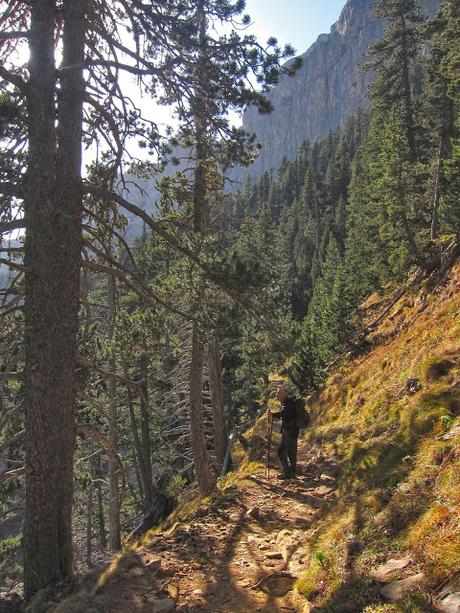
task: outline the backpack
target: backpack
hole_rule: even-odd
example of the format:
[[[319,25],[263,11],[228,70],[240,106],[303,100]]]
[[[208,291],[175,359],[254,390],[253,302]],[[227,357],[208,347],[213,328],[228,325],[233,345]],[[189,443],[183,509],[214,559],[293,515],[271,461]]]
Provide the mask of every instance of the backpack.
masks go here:
[[[311,420],[310,414],[306,408],[306,403],[304,398],[300,397],[295,397],[294,401],[297,413],[297,424],[299,429],[303,429],[307,428],[310,424]]]

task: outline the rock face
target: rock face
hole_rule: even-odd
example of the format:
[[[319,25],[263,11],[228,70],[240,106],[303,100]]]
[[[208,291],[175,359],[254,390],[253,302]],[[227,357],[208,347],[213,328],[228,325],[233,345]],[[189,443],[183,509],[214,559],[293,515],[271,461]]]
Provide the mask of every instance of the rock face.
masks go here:
[[[289,159],[295,158],[299,147],[305,139],[313,142],[323,137],[343,123],[345,119],[367,104],[367,87],[373,76],[361,70],[365,54],[370,44],[378,39],[383,31],[383,23],[372,18],[373,0],[348,0],[337,22],[332,26],[329,34],[321,34],[316,41],[302,56],[302,66],[294,77],[283,77],[277,86],[267,95],[275,108],[270,115],[259,115],[254,106],[244,113],[243,126],[248,132],[256,133],[262,147],[259,157],[250,168],[235,171],[235,178],[240,180],[247,176],[257,178],[265,171],[277,167],[285,155]],[[421,0],[420,4],[424,13],[431,17],[440,6],[440,0]]]

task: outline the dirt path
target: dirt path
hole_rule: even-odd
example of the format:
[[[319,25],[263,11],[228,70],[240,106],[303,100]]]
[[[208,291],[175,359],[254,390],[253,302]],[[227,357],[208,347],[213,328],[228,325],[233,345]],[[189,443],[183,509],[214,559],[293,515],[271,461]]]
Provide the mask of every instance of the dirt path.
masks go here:
[[[302,611],[303,605],[293,589],[293,581],[302,572],[307,554],[307,543],[314,530],[315,518],[320,510],[334,494],[335,475],[338,468],[336,464],[318,458],[299,441],[300,475],[295,481],[279,481],[276,477],[277,470],[273,467],[269,480],[261,470],[236,487],[228,490],[188,525],[178,525],[163,533],[156,535],[138,554],[134,554],[123,573],[109,581],[105,589],[104,607],[95,609],[119,613],[138,611],[165,613],[170,611],[224,613]]]

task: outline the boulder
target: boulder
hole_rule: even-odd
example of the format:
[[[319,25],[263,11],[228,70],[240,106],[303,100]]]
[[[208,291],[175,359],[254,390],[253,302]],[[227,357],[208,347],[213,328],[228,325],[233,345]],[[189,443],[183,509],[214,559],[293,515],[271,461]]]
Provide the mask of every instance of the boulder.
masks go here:
[[[386,563],[382,565],[377,568],[371,570],[370,575],[371,577],[380,582],[384,583],[390,580],[391,576],[397,571],[401,570],[407,567],[412,561],[410,557],[407,557],[402,559],[389,559]]]
[[[390,582],[380,589],[380,593],[387,599],[393,601],[401,600],[409,591],[418,587],[422,582],[424,578],[423,572],[410,576],[404,579]]]

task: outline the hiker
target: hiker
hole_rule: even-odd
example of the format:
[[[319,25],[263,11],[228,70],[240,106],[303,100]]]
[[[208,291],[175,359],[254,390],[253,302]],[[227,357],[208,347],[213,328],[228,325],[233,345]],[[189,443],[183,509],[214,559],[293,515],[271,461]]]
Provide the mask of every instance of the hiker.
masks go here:
[[[296,475],[297,445],[299,433],[299,427],[297,421],[297,410],[295,402],[288,389],[284,386],[278,386],[276,397],[280,402],[281,406],[280,412],[271,412],[271,418],[281,419],[281,440],[278,449],[278,455],[283,469],[279,476],[280,479],[294,479]]]

